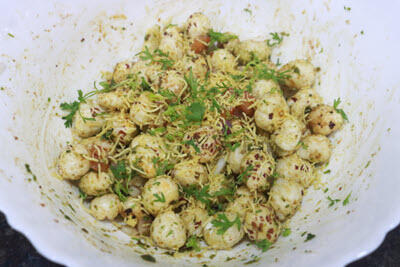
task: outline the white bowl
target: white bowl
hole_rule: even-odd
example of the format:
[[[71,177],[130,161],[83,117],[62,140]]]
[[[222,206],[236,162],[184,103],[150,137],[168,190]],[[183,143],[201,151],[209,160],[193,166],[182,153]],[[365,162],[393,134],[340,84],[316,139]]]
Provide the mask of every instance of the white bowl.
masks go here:
[[[254,265],[273,264],[287,266],[340,266],[366,255],[378,246],[385,234],[400,221],[400,181],[397,170],[399,164],[400,138],[399,58],[397,50],[400,45],[399,15],[400,2],[354,1],[288,1],[168,1],[38,1],[4,1],[0,3],[1,11],[0,103],[1,139],[0,162],[0,209],[5,212],[11,225],[25,234],[42,254],[52,260],[71,266],[137,266],[146,264],[139,255],[149,253],[134,245],[133,241],[110,224],[98,222],[86,213],[80,205],[76,188],[53,177],[55,159],[71,135],[60,118],[59,102],[75,99],[77,89],[91,90],[95,81],[101,81],[100,71],[111,70],[116,62],[131,57],[139,51],[146,28],[161,20],[171,19],[173,23],[182,23],[193,11],[202,11],[210,17],[216,29],[239,33],[242,38],[265,38],[269,32],[288,32],[291,36],[284,39],[284,44],[274,52],[273,59],[283,62],[296,58],[310,58],[321,70],[316,87],[329,104],[339,96],[343,101],[342,105],[351,120],[334,138],[336,146],[329,168],[333,172],[322,176],[322,189],[311,188],[304,200],[302,207],[290,224],[292,234],[279,240],[275,247],[263,254],[252,246],[241,245],[230,251],[208,252],[201,259],[186,257],[175,259],[158,251],[154,252],[158,264],[188,265],[192,262],[208,263],[208,255],[218,254],[212,261],[213,265],[239,265],[257,255],[262,259]],[[344,207],[341,201],[329,208],[327,197],[344,200],[351,191],[350,203]],[[25,171],[24,163],[28,163],[38,180],[30,181],[31,175]],[[313,233],[317,237],[306,243],[303,232]],[[226,263],[227,257],[237,257]],[[327,194],[322,191],[329,187]],[[251,9],[251,14],[243,9]]]

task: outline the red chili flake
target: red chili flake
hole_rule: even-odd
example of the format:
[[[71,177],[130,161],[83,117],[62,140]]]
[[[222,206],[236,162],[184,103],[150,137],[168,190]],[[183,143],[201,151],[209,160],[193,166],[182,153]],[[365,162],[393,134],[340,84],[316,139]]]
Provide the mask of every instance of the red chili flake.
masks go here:
[[[292,99],[295,103],[297,100],[297,98],[296,97],[292,97]]]
[[[128,69],[130,68],[130,65],[126,63],[125,65],[127,70]]]
[[[272,119],[274,114],[273,113],[269,113],[268,118],[269,116],[270,121]]]
[[[331,121],[330,120],[329,127],[331,129],[333,129],[335,127],[335,123],[334,123]]]
[[[299,168],[296,164],[295,166],[295,170],[298,170]]]

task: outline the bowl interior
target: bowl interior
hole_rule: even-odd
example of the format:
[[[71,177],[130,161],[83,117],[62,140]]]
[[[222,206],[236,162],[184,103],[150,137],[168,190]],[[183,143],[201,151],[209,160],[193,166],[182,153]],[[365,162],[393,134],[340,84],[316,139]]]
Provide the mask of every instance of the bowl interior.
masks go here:
[[[399,44],[400,30],[396,26],[395,3],[390,9],[371,1],[347,4],[341,1],[215,1],[54,1],[37,1],[34,9],[28,8],[28,1],[0,4],[4,14],[0,19],[2,51],[0,59],[0,113],[2,145],[0,152],[0,209],[5,211],[11,224],[25,233],[45,256],[68,265],[84,266],[90,264],[129,266],[144,265],[141,254],[154,254],[158,263],[165,262],[180,266],[194,263],[217,265],[239,265],[255,259],[255,264],[278,263],[283,266],[290,266],[295,261],[299,266],[323,264],[337,266],[362,256],[376,247],[389,229],[397,224],[400,216],[399,196],[400,182],[395,172],[396,156],[400,149],[395,137],[400,136],[398,115],[400,99],[397,89],[400,79],[395,75],[398,59],[396,52]],[[295,58],[307,58],[321,68],[315,87],[328,104],[339,97],[350,120],[341,131],[333,136],[334,154],[329,164],[330,173],[321,175],[320,183],[309,189],[301,208],[290,222],[291,236],[281,238],[272,249],[264,253],[244,243],[229,251],[204,251],[201,256],[187,255],[177,259],[165,254],[162,250],[144,249],[110,223],[99,222],[86,213],[80,202],[76,188],[54,177],[56,158],[71,136],[61,120],[60,102],[75,100],[77,89],[92,90],[94,81],[101,81],[101,72],[110,71],[119,60],[132,59],[141,47],[145,30],[153,24],[182,23],[194,11],[201,11],[209,16],[215,29],[238,33],[241,39],[256,38],[265,39],[271,31],[291,33],[273,53],[272,60],[284,63]],[[305,243],[304,232],[315,234],[317,238]],[[342,201],[329,208],[328,196]],[[25,171],[25,164],[29,164],[35,177]],[[349,204],[345,206],[341,203],[350,193]]]

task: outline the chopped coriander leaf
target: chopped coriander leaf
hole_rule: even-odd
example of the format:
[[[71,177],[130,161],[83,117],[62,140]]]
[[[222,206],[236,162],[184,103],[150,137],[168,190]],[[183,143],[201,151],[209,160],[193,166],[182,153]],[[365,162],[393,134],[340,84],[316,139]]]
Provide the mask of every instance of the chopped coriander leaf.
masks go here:
[[[351,192],[346,196],[345,201],[344,199],[342,204],[344,205],[342,206],[346,206],[349,202],[349,200],[351,196],[352,192]]]
[[[216,109],[218,112],[221,112],[221,108],[217,101],[213,98],[212,100],[212,104],[211,109],[212,111]]]
[[[214,197],[221,196],[233,196],[235,192],[235,187],[231,187],[233,188],[222,188],[218,191],[216,191],[213,195]]]
[[[168,116],[171,120],[171,122],[175,121],[180,118],[180,116],[176,109],[172,106],[170,105],[164,113],[164,115]]]
[[[236,225],[239,231],[241,227],[241,223],[240,220],[238,216],[232,221],[230,221],[224,213],[220,213],[217,215],[217,219],[213,219],[211,222],[217,229],[217,233],[218,235],[222,235],[231,227],[235,225]]]
[[[164,175],[167,172],[172,169],[173,169],[174,165],[169,163],[167,160],[161,162],[159,158],[153,158],[152,161],[154,165],[156,168],[156,176]]]
[[[111,80],[111,82],[103,81],[99,82],[99,85],[103,88],[102,90],[112,91],[110,90],[114,89],[115,84],[114,80]],[[96,85],[93,86],[96,88]]]
[[[118,196],[121,201],[126,201],[127,197],[128,195],[129,197],[129,190],[128,185],[123,183],[123,181],[116,181],[114,184],[113,188],[113,192]]]
[[[270,179],[276,179],[280,176],[279,175],[276,171],[275,169],[273,173],[273,174],[268,177]]]
[[[212,51],[218,48],[218,44],[221,44],[226,43],[231,40],[236,39],[239,37],[236,35],[231,34],[227,33],[216,32],[211,29],[210,29],[208,33],[210,40],[208,48],[209,51]]]
[[[327,193],[329,189],[327,187],[324,191],[324,193]]]
[[[345,121],[349,121],[348,118],[343,109],[339,109],[338,107],[341,102],[341,99],[339,98],[337,99],[335,99],[334,102],[333,106],[337,113],[339,113]]]
[[[254,169],[253,165],[248,165],[250,166],[247,166],[245,170],[237,177],[237,181],[238,183],[242,183],[245,182],[245,181],[249,175],[249,172],[253,170]]]
[[[195,140],[190,139],[192,140],[189,140],[183,141],[183,144],[192,146],[196,152],[196,153],[200,153],[201,152],[199,148],[194,141]]]
[[[364,168],[368,168],[371,162],[370,159],[366,164]]]
[[[209,185],[203,186],[200,190],[197,186],[193,185],[189,185],[191,186],[183,187],[183,191],[186,195],[191,196],[192,196],[201,202],[207,205],[208,207],[210,204],[210,198],[212,197],[208,192],[210,186]]]
[[[239,147],[240,147],[240,143],[236,143],[232,145],[228,144],[229,149],[233,152],[234,151]]]
[[[139,58],[144,61],[150,61],[150,65],[152,63],[161,63],[163,71],[173,66],[174,62],[173,60],[169,58],[169,54],[164,52],[159,49],[154,50],[153,55],[149,50],[147,46],[146,45],[145,49],[137,54],[135,55],[139,55]]]
[[[347,11],[351,11],[351,7],[348,7],[344,6],[344,10]]]
[[[166,29],[170,27],[178,26],[176,25],[178,24],[173,24],[172,23],[168,24],[165,28]]]
[[[203,118],[206,109],[205,107],[202,103],[196,102],[194,103],[193,103],[189,106],[186,109],[186,118],[188,121],[197,122],[201,122]]]
[[[171,91],[167,90],[159,90],[158,93],[165,98],[169,100],[173,100],[174,99],[178,97]]]
[[[328,196],[327,198],[330,203],[329,202],[329,207],[333,206],[333,205],[341,200],[337,199],[332,199],[332,198]]]
[[[308,148],[308,147],[303,141],[299,141],[298,144],[299,145],[304,149],[307,150]]]
[[[66,128],[68,128],[72,126],[72,121],[75,114],[78,110],[81,102],[75,101],[71,103],[61,103],[60,108],[65,111],[69,111],[70,113],[67,115],[62,117],[63,120],[65,120],[64,124]]]
[[[251,15],[252,15],[252,11],[248,8],[244,8],[243,10]]]
[[[32,174],[32,172],[29,164],[26,164],[24,165],[27,172],[27,173]]]
[[[16,36],[12,35],[14,34],[8,33],[8,37],[9,36],[13,38]]]
[[[275,32],[270,34],[272,38],[267,40],[267,44],[270,48],[271,47],[277,46],[282,43],[284,36],[289,36],[289,34],[284,32],[279,33]]]
[[[286,237],[290,235],[291,233],[291,229],[289,228],[285,228],[282,232],[282,236]]]
[[[136,54],[135,56],[139,55],[139,58],[144,61],[151,60],[153,60],[153,56],[149,50],[147,46],[146,46],[144,50],[145,51],[142,51]]]
[[[228,139],[233,138],[244,132],[246,130],[243,128],[239,130],[230,134],[228,134],[224,135],[226,140],[230,140]]]
[[[164,127],[159,127],[157,128],[156,128],[148,130],[148,132],[149,134],[154,136],[158,134],[162,134],[166,132],[167,129]]]
[[[196,236],[190,236],[187,241],[186,246],[187,248],[191,248],[197,252],[201,250],[200,247],[199,242]]]
[[[78,90],[78,101],[74,101],[70,103],[66,103],[66,102],[60,104],[60,108],[65,111],[69,111],[68,115],[62,117],[63,120],[65,120],[64,124],[66,128],[68,128],[72,126],[72,121],[75,114],[79,111],[80,105],[82,103],[86,103],[86,100],[92,96],[96,94],[105,92],[109,92],[110,90],[108,87],[107,89],[97,90],[89,92],[85,94],[83,94],[82,90]],[[82,118],[85,121],[90,120],[92,121],[96,119],[94,118],[86,118],[84,117],[79,113]]]
[[[316,235],[315,235],[311,233],[307,233],[307,234],[306,238],[304,242],[307,242],[313,239],[313,237],[314,239]]]
[[[110,169],[114,177],[118,180],[122,180],[128,178],[130,175],[127,170],[126,167],[126,165],[124,161],[118,161],[116,165],[112,165],[111,164]]]
[[[112,128],[108,130],[100,137],[103,139],[107,140],[111,140],[112,132],[113,134],[113,130]]]
[[[156,260],[153,256],[146,254],[145,255],[141,255],[141,257],[143,260],[155,263],[156,261]]]
[[[199,84],[197,80],[194,76],[191,68],[187,77],[185,74],[184,78],[188,85],[190,89],[192,98],[196,99],[198,95],[198,90]]]
[[[87,194],[82,191],[79,189],[79,197],[83,200],[85,200],[87,198]]]
[[[255,245],[262,250],[262,252],[266,252],[270,247],[273,244],[266,239],[262,239],[264,240],[257,241],[256,240]]]
[[[239,75],[235,75],[231,74],[230,76],[231,76],[233,80],[238,81],[239,81],[245,78],[245,76],[240,74]]]
[[[165,197],[162,191],[161,194],[162,195],[157,194],[153,194],[153,196],[154,196],[156,200],[152,201],[155,202],[159,202],[164,203],[166,202]]]
[[[286,79],[290,78],[291,76],[287,73],[290,73],[290,70],[288,70],[281,72],[271,69],[266,65],[264,63],[260,63],[255,66],[255,70],[256,74],[255,73],[256,78],[261,79],[272,80],[279,83]]]
[[[151,86],[150,85],[144,78],[145,77],[141,77],[141,85],[140,83],[141,88],[145,91],[147,90],[151,90]]]
[[[322,173],[327,174],[331,173],[331,170],[329,169],[327,170]]]
[[[173,234],[173,230],[171,230],[167,233],[166,237],[167,237]]]

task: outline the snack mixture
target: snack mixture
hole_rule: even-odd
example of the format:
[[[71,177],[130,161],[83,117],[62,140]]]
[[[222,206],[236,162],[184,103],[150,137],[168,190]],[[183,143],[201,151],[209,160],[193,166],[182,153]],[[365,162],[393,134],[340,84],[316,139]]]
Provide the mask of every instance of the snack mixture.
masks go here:
[[[143,48],[134,62],[126,61],[117,64],[111,77],[99,85],[103,88],[84,94],[81,90],[77,101],[61,104],[61,109],[70,113],[63,117],[66,127],[71,127],[75,138],[59,158],[57,167],[59,175],[79,187],[81,196],[90,206],[90,212],[96,219],[113,221],[129,230],[130,235],[148,239],[154,246],[174,250],[184,248],[198,251],[205,244],[214,249],[230,249],[246,237],[264,250],[277,240],[284,228],[285,222],[293,216],[301,204],[303,195],[316,178],[315,166],[329,161],[332,151],[329,135],[340,129],[347,118],[343,110],[338,108],[340,99],[333,106],[325,104],[313,87],[317,70],[308,60],[296,59],[282,66],[271,62],[271,50],[278,47],[287,33],[273,33],[269,40],[240,40],[236,34],[214,31],[208,18],[203,13],[193,13],[183,25],[152,26],[146,33]]]

